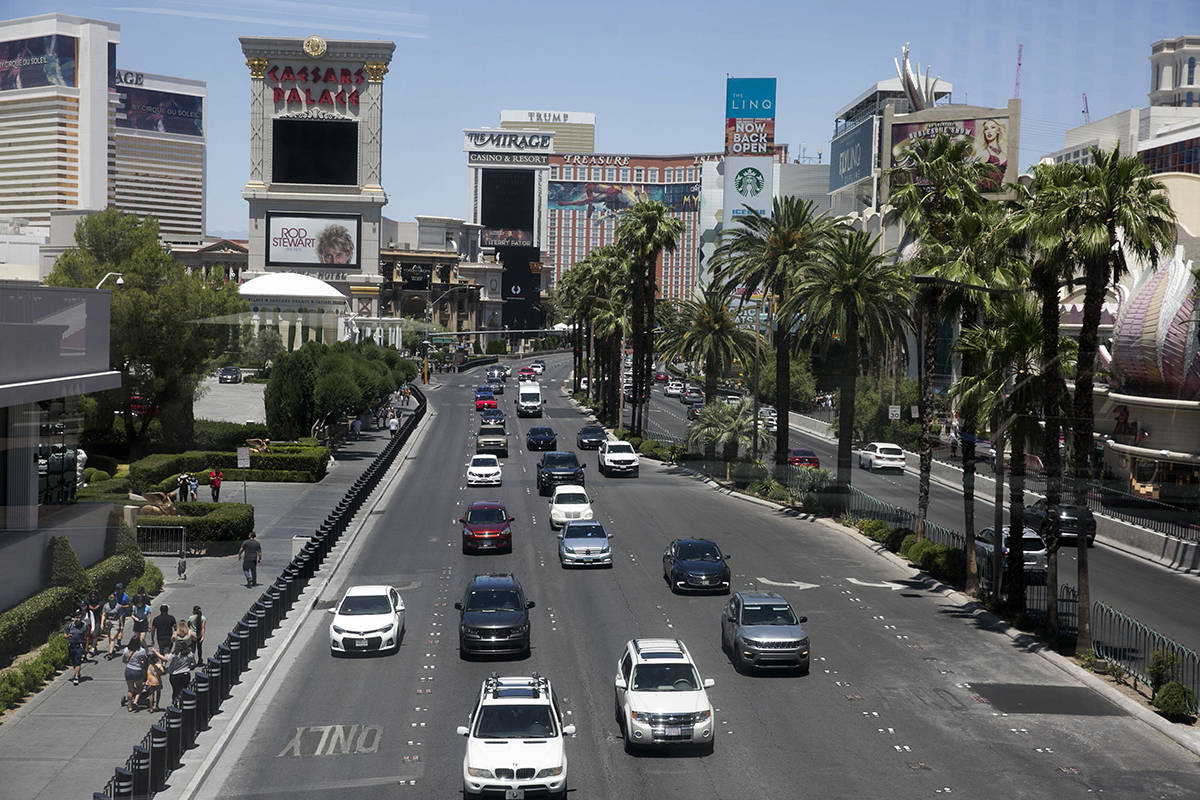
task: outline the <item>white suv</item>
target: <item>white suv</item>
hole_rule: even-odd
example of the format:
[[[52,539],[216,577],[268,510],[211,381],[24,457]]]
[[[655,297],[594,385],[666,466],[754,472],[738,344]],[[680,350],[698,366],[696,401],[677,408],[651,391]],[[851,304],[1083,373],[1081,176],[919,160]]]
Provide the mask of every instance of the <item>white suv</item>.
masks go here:
[[[700,745],[711,754],[715,744],[714,710],[705,690],[715,685],[712,678],[701,679],[690,653],[682,642],[676,639],[636,639],[628,642],[618,663],[615,679],[615,705],[627,752],[644,745]]]
[[[530,796],[563,798],[567,797],[567,762],[563,737],[575,735],[575,725],[564,724],[560,703],[548,680],[535,672],[530,677],[501,677],[494,671],[483,683],[467,726],[458,726],[457,734],[469,737],[463,763],[463,787],[466,798],[478,798],[485,794],[510,798]]]

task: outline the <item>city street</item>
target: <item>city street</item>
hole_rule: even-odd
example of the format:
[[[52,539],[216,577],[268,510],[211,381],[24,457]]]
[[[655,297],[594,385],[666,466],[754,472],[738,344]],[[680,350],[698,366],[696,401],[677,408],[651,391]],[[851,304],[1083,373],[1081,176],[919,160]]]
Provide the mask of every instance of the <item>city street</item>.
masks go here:
[[[596,515],[614,536],[615,566],[612,570],[562,571],[534,476],[535,455],[524,451],[524,432],[537,423],[553,426],[567,450],[584,418],[558,391],[569,370],[569,357],[556,356],[541,380],[548,402],[544,419],[517,419],[506,394],[511,449],[502,489],[466,489],[464,474],[477,417],[468,405],[475,375],[448,376],[431,396],[430,426],[384,506],[318,605],[327,608],[349,584],[388,583],[398,588],[407,606],[407,635],[397,655],[337,660],[328,654],[328,614],[313,613],[284,656],[278,678],[256,701],[198,796],[276,798],[332,795],[350,798],[459,797],[464,738],[454,735],[487,673],[526,675],[535,670],[550,677],[578,734],[566,743],[573,797],[914,797],[945,793],[974,798],[1113,797],[1193,798],[1200,779],[1195,757],[1001,632],[988,629],[954,604],[832,524],[805,522],[719,493],[675,468],[644,464],[638,479],[602,479],[592,453],[581,454]],[[709,536],[731,555],[735,588],[778,589],[807,617],[813,658],[810,675],[745,676],[736,673],[719,647],[718,614],[725,596],[672,596],[661,577],[661,553],[671,537]],[[718,739],[712,757],[691,752],[626,755],[614,717],[613,676],[624,641],[637,636],[679,637],[690,647],[704,677],[713,677]],[[532,656],[526,660],[460,661],[453,604],[472,574],[513,571],[532,600]],[[463,556],[456,517],[474,499],[502,499],[516,518],[512,555]]]

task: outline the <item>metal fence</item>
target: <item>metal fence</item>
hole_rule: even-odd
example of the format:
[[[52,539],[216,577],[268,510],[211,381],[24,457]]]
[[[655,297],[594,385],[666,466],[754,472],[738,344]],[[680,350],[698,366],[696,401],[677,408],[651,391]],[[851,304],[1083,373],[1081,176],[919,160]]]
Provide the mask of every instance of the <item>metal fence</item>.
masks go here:
[[[1151,684],[1150,667],[1157,653],[1174,662],[1165,679],[1176,680],[1200,696],[1200,655],[1102,602],[1095,602],[1092,607],[1092,628],[1093,650],[1098,657],[1120,664],[1130,675],[1147,684]]]
[[[851,516],[875,519],[893,526],[908,528],[915,531],[917,522],[917,513],[905,508],[893,505],[870,495],[851,485],[849,511]],[[926,536],[929,540],[953,549],[965,550],[965,537],[960,533],[926,519]]]
[[[1076,636],[1078,629],[1078,592],[1075,587],[1064,584],[1059,587],[1058,596],[1058,623],[1060,633],[1067,636]],[[1045,572],[1041,572],[1043,580],[1040,584],[1027,582],[1025,589],[1024,607],[1026,615],[1032,619],[1039,627],[1043,627],[1046,620],[1046,603],[1048,587],[1044,581]]]
[[[136,537],[138,545],[144,555],[167,556],[177,556],[186,552],[186,528],[182,526],[154,526],[138,525],[136,529]]]

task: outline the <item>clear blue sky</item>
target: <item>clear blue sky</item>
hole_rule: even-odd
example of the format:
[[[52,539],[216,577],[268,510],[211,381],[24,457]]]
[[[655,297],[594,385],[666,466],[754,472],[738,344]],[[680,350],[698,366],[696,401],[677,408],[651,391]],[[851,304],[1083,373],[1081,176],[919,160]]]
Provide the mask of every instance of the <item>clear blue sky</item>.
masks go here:
[[[1081,122],[1081,93],[1087,92],[1092,118],[1148,104],[1150,43],[1161,38],[1200,33],[1200,4],[1194,0],[1007,0],[808,2],[729,2],[646,0],[403,3],[317,2],[310,0],[129,0],[122,2],[0,0],[0,13],[9,18],[56,11],[118,22],[121,27],[120,67],[208,81],[208,227],[211,232],[244,233],[248,208],[240,195],[248,164],[248,74],[236,37],[249,35],[390,39],[398,44],[385,85],[383,182],[390,199],[384,214],[404,221],[416,214],[466,216],[466,174],[461,129],[496,125],[502,107],[596,112],[598,151],[666,154],[718,150],[722,145],[725,75],[778,77],[777,140],[791,144],[791,154],[827,152],[834,112],[873,82],[891,77],[902,43],[911,42],[912,58],[953,84],[955,102],[1001,107],[1012,94],[1018,42],[1023,43],[1021,167],[1061,145],[1064,130]]]

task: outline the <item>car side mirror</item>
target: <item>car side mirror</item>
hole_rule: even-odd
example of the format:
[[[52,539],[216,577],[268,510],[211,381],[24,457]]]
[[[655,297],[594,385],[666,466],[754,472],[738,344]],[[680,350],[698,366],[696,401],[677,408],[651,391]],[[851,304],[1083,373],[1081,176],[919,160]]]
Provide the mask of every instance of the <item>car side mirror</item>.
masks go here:
[[[563,727],[563,734],[573,736],[576,732],[576,726],[573,724],[568,724]]]
[[[336,614],[337,610],[336,606],[328,609],[329,614]]]
[[[704,678],[703,681],[703,688],[707,689],[708,688],[712,688],[715,684],[715,679],[711,678]]]
[[[580,464],[580,469],[586,469],[587,464]]]
[[[621,689],[627,689],[627,684],[625,679],[622,675],[617,675],[614,682],[616,688]]]
[[[462,610],[463,606],[461,602],[455,602],[453,607],[457,610]]]
[[[799,618],[799,622],[802,623],[806,623],[808,620],[807,616],[800,616]]]
[[[456,731],[457,735],[465,736],[469,735],[469,728],[466,726],[457,726]]]
[[[526,609],[531,609],[535,607],[535,602],[533,601],[527,601],[525,605]]]
[[[511,522],[515,521],[515,517],[513,516],[509,516],[506,518],[506,522],[512,523]]]
[[[459,521],[460,524],[466,524],[466,520],[465,517],[460,517],[458,521]]]
[[[727,554],[723,554],[723,560],[729,560],[731,559],[731,555],[726,553]]]
[[[557,538],[560,540],[564,539],[565,535],[562,531],[557,534]]]

